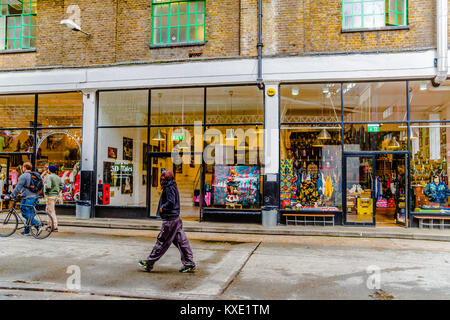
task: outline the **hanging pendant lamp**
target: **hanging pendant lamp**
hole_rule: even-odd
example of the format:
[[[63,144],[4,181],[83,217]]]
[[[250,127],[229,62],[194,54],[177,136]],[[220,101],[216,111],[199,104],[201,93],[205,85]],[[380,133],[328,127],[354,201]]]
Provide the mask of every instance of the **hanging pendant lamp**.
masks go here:
[[[312,145],[314,147],[323,147],[324,145],[322,141],[318,139],[316,139]]]
[[[330,139],[331,139],[331,137],[327,130],[326,129],[322,129],[322,130],[318,136],[317,139],[323,140]]]
[[[165,138],[160,129],[158,129],[156,134],[153,136],[152,140],[157,141],[164,141],[165,139]]]
[[[395,149],[400,148],[400,145],[397,140],[396,137],[393,137],[390,142],[388,146],[389,149]]]

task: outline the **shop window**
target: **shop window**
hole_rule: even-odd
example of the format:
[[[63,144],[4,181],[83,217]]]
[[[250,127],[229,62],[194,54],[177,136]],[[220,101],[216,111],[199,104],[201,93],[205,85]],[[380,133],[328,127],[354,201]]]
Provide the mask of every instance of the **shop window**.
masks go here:
[[[168,0],[152,0],[152,45],[167,45],[174,44],[197,43],[203,43],[205,40],[205,1],[190,1]]]
[[[204,138],[205,142],[204,159],[206,163],[205,190],[205,201],[204,206],[208,208],[241,209],[257,209],[261,207],[262,184],[262,174],[261,170],[263,137],[262,130],[257,128],[257,126],[245,126],[241,125],[232,129],[227,127],[206,127]]]
[[[207,89],[207,107],[206,124],[239,124],[264,123],[263,91],[254,86],[240,86],[238,87],[216,87]]]
[[[147,125],[148,119],[148,97],[149,95],[148,90],[127,90],[123,91],[107,91],[99,93],[99,101],[98,124],[99,126],[120,125],[124,126],[139,125]]]
[[[0,0],[0,51],[13,50],[34,49],[36,46],[36,24],[37,4],[37,0],[25,0],[21,1],[17,0]]]
[[[341,122],[341,84],[337,83],[326,83],[322,84],[281,85],[280,89],[281,93],[280,118],[281,123],[326,123]]]
[[[407,117],[406,98],[406,82],[372,82],[368,83],[345,83],[343,91],[344,95],[344,122],[377,122],[406,121]]]
[[[433,184],[448,186],[449,182],[449,164],[450,127],[450,123],[411,123],[410,127],[411,133],[411,184],[413,188],[413,195],[415,200],[412,205],[416,211],[420,212],[428,209],[433,210],[438,210],[448,206],[448,193],[444,192],[445,187],[440,187],[439,192],[433,193],[434,188]]]
[[[76,200],[80,199],[81,156],[81,150],[82,138],[81,129],[47,129],[45,130],[39,130],[37,134],[37,147],[36,166],[38,171],[42,174],[47,166],[54,165],[58,168],[57,173],[60,177],[64,185],[62,193],[58,198],[58,204],[74,204]]]
[[[147,136],[147,128],[98,128],[98,134],[97,163],[97,189],[103,191],[104,186],[109,190],[109,197],[103,197],[102,192],[98,192],[97,205],[129,206],[142,207],[146,207],[147,161],[146,152],[148,151]]]
[[[38,94],[38,127],[82,127],[83,99],[82,93],[76,92],[70,92],[72,93],[50,94]]]
[[[410,119],[416,121],[446,121],[450,120],[450,81],[448,80],[443,83],[438,87],[434,87],[429,80],[424,80],[420,81],[413,81],[409,82],[410,98]]]
[[[342,25],[343,29],[377,28],[388,26],[402,26],[407,24],[407,0],[342,0]]]
[[[29,127],[33,127],[34,116],[35,108],[35,95],[9,95],[7,96],[0,96],[0,127],[5,128],[14,128]]]
[[[341,125],[313,125],[309,126],[300,126],[292,127],[282,126],[280,133],[280,202],[282,210],[308,210],[337,211],[342,209],[342,192],[341,169],[342,165],[341,138]]]
[[[344,127],[345,132],[344,137],[344,151],[356,152],[361,151],[386,151],[390,152],[395,151],[407,151],[407,125],[400,123],[387,123],[381,124],[345,124]]]
[[[192,125],[197,121],[204,122],[204,88],[189,88],[187,89],[176,89],[152,90],[151,95],[151,125]]]
[[[7,129],[5,130],[1,130],[0,135],[0,152],[27,152],[32,153],[34,145],[34,136],[32,130],[11,130]]]

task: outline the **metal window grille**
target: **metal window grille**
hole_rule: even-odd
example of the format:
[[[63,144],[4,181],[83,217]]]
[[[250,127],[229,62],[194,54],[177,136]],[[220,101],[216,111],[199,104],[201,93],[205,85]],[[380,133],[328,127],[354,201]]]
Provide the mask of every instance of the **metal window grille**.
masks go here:
[[[342,29],[375,28],[383,27],[387,25],[394,25],[398,26],[407,24],[407,0],[342,0]]]
[[[205,0],[198,1],[160,0],[153,0],[152,13],[152,45],[158,45],[173,44],[194,43],[203,42],[205,37]]]

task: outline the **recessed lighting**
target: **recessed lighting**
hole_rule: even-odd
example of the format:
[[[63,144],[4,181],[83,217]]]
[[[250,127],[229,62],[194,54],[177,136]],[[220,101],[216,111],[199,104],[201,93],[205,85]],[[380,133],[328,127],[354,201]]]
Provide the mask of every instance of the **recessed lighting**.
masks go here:
[[[291,92],[293,96],[297,96],[299,93],[299,88],[297,87],[293,87],[291,91]]]
[[[427,82],[425,81],[421,81],[420,85],[420,89],[421,91],[426,90],[427,90]]]

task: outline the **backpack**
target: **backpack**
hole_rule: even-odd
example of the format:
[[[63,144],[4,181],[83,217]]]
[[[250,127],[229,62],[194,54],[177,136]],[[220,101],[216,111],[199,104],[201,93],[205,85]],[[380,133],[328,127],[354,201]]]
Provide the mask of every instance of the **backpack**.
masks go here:
[[[39,174],[40,173],[34,172],[30,172],[31,178],[30,185],[26,188],[28,189],[32,192],[34,193],[38,193],[42,190],[44,185],[43,180]]]

